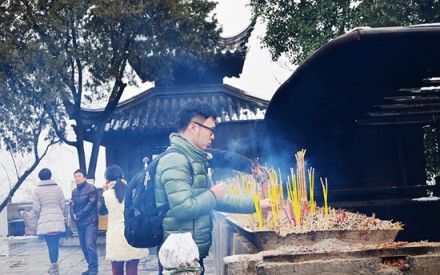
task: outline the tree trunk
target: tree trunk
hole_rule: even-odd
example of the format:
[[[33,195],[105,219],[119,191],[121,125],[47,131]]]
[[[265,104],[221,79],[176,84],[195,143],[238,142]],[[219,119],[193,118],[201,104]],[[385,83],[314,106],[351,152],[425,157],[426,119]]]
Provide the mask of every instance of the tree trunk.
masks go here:
[[[100,123],[100,124],[95,133],[93,139],[93,144],[91,153],[90,157],[89,166],[87,177],[91,179],[95,179],[95,177],[97,162],[98,158],[99,150],[104,133],[104,131],[105,121],[104,123]]]
[[[96,124],[97,127],[94,135],[91,156],[90,154],[90,158],[87,176],[88,178],[95,179],[95,175],[96,169],[99,150],[104,133],[105,126],[107,122],[108,122],[112,115],[114,110],[119,102],[119,101],[126,86],[126,84],[119,80],[117,80],[113,89],[112,95],[111,95],[108,103],[104,111],[103,118],[98,122]]]
[[[76,133],[76,138],[75,145],[77,152],[79,167],[81,169],[84,171],[87,171],[86,163],[86,159],[84,147],[84,128],[82,125],[82,121],[81,123],[80,118],[75,118],[76,123],[77,121],[77,126],[74,127],[75,135]]]

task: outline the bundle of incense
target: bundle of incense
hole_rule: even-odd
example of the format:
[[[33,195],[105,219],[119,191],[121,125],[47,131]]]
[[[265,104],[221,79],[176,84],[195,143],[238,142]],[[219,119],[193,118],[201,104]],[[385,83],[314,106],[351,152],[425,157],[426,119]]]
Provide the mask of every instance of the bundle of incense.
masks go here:
[[[320,178],[322,189],[323,187],[324,204],[321,211],[317,211],[318,207],[315,200],[315,169],[311,167],[306,170],[305,161],[305,156],[306,150],[304,149],[295,154],[297,165],[296,171],[291,167],[290,174],[287,178],[286,187],[286,199],[284,195],[283,183],[280,169],[276,169],[264,170],[265,175],[264,179],[256,174],[251,175],[237,174],[231,181],[230,193],[244,195],[253,199],[256,215],[251,217],[252,224],[257,220],[259,229],[269,229],[280,230],[286,222],[293,228],[303,228],[300,230],[305,230],[310,227],[322,216],[326,216],[327,221],[331,216],[330,209],[328,203],[328,183],[327,178]],[[267,198],[270,200],[271,210],[267,218],[261,210],[260,200]]]
[[[291,180],[290,182],[288,178],[288,196],[290,200],[293,209],[295,221],[295,225],[300,225],[301,212],[301,204],[300,199],[299,184],[296,177],[295,172],[294,174],[292,167],[291,169]]]
[[[228,185],[228,189],[227,191],[228,195],[240,195],[240,185],[239,181],[237,177],[233,177]]]
[[[305,171],[305,164],[304,159],[306,151],[306,149],[302,149],[295,154],[295,156],[297,163],[297,179],[299,183],[300,189],[300,199],[302,203],[306,202],[308,201],[307,196],[306,180]]]
[[[270,182],[269,191],[269,197],[271,205],[271,212],[273,223],[274,228],[276,228],[278,224],[277,221],[279,209],[279,188],[277,182],[278,178],[275,171],[271,170],[269,174],[269,184]]]

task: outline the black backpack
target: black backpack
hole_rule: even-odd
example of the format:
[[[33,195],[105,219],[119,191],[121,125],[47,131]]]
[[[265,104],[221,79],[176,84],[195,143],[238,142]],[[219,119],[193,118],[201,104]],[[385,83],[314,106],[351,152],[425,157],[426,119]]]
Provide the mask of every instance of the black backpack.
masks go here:
[[[187,158],[190,168],[191,176],[193,180],[193,170],[190,161],[181,151],[176,148],[169,148],[157,157],[142,171],[136,174],[127,186],[124,200],[125,202],[124,216],[125,224],[124,234],[127,241],[131,246],[139,248],[147,248],[154,247],[161,244],[163,240],[163,236],[162,221],[169,208],[168,202],[160,207],[156,207],[155,191],[154,180],[157,166],[160,158],[167,154],[175,152],[182,154]]]

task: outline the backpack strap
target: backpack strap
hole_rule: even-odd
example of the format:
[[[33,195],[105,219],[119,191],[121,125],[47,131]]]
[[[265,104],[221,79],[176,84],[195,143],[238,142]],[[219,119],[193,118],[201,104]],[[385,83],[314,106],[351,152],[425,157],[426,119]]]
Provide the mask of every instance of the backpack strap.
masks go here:
[[[190,171],[191,181],[191,185],[193,185],[194,181],[194,170],[190,160],[180,149],[172,147],[165,151],[156,158],[157,160],[155,164],[153,164],[157,166],[153,168],[156,171],[158,163],[160,158],[168,154],[173,153],[177,153],[183,155],[186,159],[188,163]],[[161,216],[165,216],[166,212],[170,209],[169,208],[168,198],[167,201],[160,207],[159,211]],[[155,178],[155,173],[154,176]]]
[[[157,166],[160,159],[164,156],[171,153],[178,153],[182,155],[187,159],[189,166],[191,178],[191,186],[194,181],[194,170],[189,159],[180,149],[176,148],[169,148],[163,152],[150,163],[150,165],[144,167],[144,171],[137,174],[130,182],[142,182],[142,187],[138,186],[134,184],[133,185],[129,184],[126,192],[129,192],[130,194],[129,198],[125,199],[126,210],[128,205],[135,204],[140,204],[141,202],[136,194],[141,194],[135,191],[139,188],[143,188],[146,190],[152,187],[154,191],[154,186],[149,186],[154,180],[156,173]],[[161,217],[165,215],[169,208],[168,202],[157,209],[160,213]],[[136,207],[130,207],[135,208],[139,207],[139,205]]]

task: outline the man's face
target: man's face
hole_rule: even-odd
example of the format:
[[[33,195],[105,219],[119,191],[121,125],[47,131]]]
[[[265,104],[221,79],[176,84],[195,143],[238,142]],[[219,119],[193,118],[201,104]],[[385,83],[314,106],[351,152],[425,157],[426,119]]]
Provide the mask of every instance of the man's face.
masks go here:
[[[86,177],[87,176],[83,175],[83,173],[79,172],[74,174],[74,179],[76,184],[82,184],[86,182]]]
[[[214,118],[210,117],[209,118],[202,122],[203,121],[197,121],[195,120],[191,122],[195,125],[195,137],[193,143],[199,148],[203,150],[204,150],[211,146],[215,136],[215,133],[214,133],[216,125]]]

